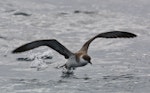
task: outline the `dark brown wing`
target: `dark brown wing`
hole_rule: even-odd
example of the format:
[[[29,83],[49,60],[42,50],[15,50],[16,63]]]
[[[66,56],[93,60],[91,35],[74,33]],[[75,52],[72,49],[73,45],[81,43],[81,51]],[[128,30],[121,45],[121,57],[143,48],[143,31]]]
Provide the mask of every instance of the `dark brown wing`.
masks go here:
[[[128,32],[118,31],[110,31],[112,32],[107,32],[101,33],[92,38],[85,43],[80,50],[81,51],[87,53],[88,48],[90,44],[94,39],[99,38],[131,38],[136,37],[136,35],[132,33]]]
[[[12,53],[18,53],[27,51],[41,46],[47,46],[53,49],[62,55],[67,59],[70,58],[68,57],[74,54],[70,51],[60,43],[56,40],[55,39],[51,39],[49,40],[40,40],[34,41],[30,43],[24,44],[26,45],[23,45],[12,51]]]
[[[96,36],[96,38],[100,37],[101,38],[131,38],[136,37],[136,35],[132,33],[128,32],[118,31],[112,31],[110,32],[105,32],[100,34]]]

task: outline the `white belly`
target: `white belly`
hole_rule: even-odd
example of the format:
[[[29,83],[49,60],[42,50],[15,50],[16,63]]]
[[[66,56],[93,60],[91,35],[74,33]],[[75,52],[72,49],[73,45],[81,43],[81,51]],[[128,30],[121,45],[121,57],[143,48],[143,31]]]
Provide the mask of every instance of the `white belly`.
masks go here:
[[[71,56],[73,57],[70,57],[66,63],[67,67],[70,67],[68,68],[73,67],[74,68],[75,67],[79,67],[87,65],[88,62],[81,58],[80,58],[79,62],[76,61],[76,57],[75,56]]]

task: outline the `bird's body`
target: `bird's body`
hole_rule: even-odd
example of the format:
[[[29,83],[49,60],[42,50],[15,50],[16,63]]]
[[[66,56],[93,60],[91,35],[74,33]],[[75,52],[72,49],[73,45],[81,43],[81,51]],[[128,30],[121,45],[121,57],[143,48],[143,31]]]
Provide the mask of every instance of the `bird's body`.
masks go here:
[[[65,65],[65,68],[69,69],[73,68],[74,69],[77,67],[85,66],[88,62],[82,59],[82,57],[78,58],[81,60],[79,61],[78,62],[75,55],[74,55],[70,57],[67,61]]]
[[[26,51],[42,46],[47,46],[53,49],[62,55],[67,59],[68,59],[66,63],[62,66],[60,67],[63,67],[67,69],[68,70],[75,69],[75,68],[84,66],[88,64],[88,63],[92,64],[91,62],[91,58],[88,54],[88,49],[91,42],[97,38],[131,38],[136,37],[136,35],[132,33],[120,31],[113,31],[109,32],[101,33],[97,35],[90,39],[84,44],[83,45],[80,50],[75,53],[73,53],[69,50],[56,40],[55,39],[45,40],[39,40],[31,42],[21,46],[13,51],[12,53],[18,53]]]
[[[63,66],[66,68],[70,70],[71,68],[74,69],[77,67],[81,67],[87,65],[88,63],[93,64],[90,62],[90,58],[91,59],[88,55],[79,53],[75,53],[74,55],[70,56],[65,65]],[[85,56],[89,57],[89,60],[84,59],[83,56]]]

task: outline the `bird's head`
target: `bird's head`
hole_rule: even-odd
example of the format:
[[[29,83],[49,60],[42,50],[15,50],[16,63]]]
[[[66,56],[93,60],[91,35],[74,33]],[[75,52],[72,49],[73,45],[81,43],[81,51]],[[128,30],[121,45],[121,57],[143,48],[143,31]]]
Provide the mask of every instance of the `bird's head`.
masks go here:
[[[87,55],[84,55],[81,57],[89,63],[92,64],[91,59],[91,57]]]

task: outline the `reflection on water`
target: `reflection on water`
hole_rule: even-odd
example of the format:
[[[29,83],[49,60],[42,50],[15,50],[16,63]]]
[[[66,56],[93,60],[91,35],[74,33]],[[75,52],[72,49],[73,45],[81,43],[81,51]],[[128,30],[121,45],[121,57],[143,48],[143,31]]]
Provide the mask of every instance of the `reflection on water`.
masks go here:
[[[112,76],[114,75],[110,76],[103,76],[104,81],[105,80],[109,80],[109,81],[113,80],[117,80],[128,79],[134,79],[134,75],[132,74],[124,74],[126,75]]]

